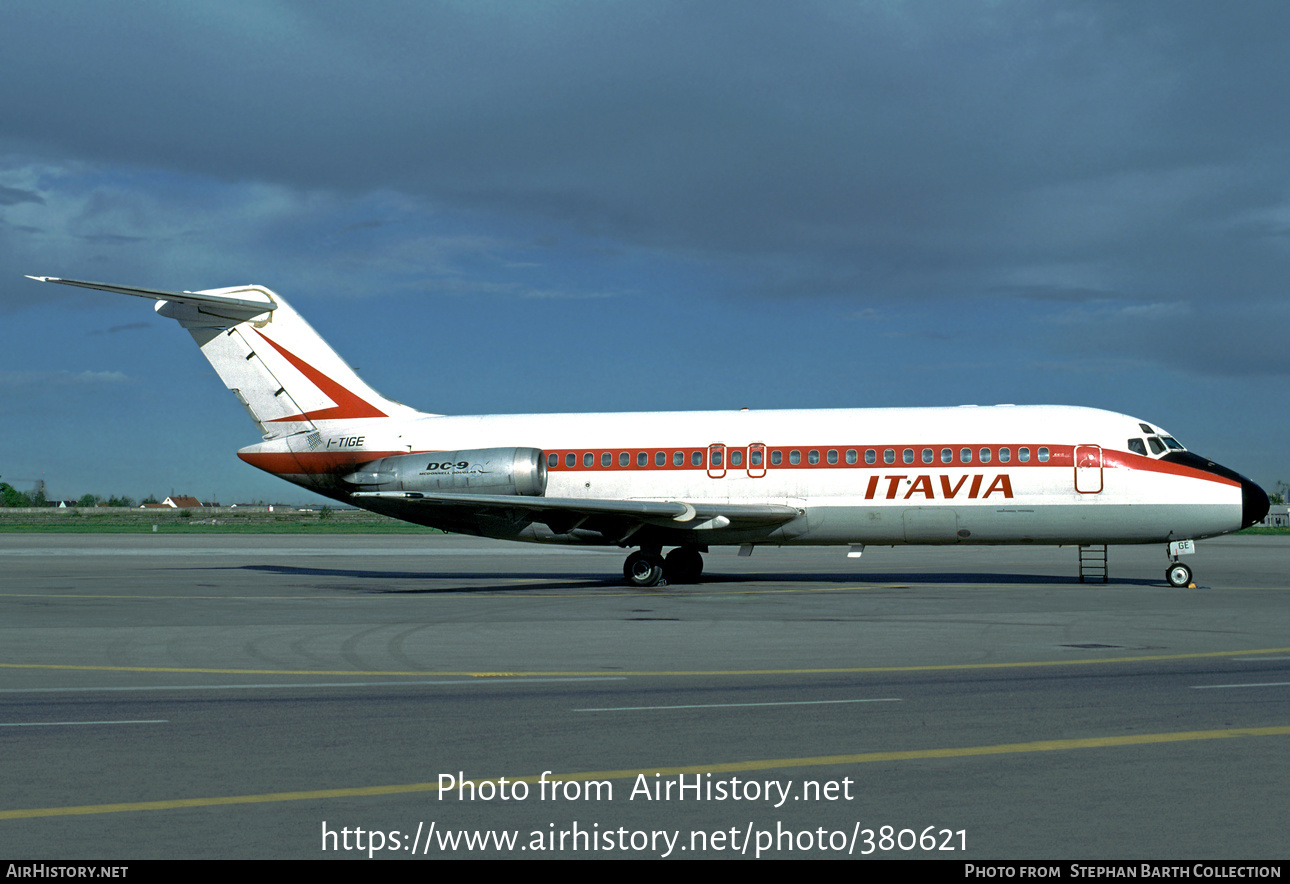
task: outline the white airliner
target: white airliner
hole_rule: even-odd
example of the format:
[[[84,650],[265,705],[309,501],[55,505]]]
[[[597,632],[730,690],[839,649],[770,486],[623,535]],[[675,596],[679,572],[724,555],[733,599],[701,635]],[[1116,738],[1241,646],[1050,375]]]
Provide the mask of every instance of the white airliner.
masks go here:
[[[1193,551],[1191,541],[1238,530],[1258,522],[1268,511],[1269,498],[1254,482],[1187,450],[1164,430],[1130,416],[1088,408],[1046,406],[589,414],[452,416],[423,413],[384,397],[368,386],[281,297],[261,286],[173,292],[46,277],[30,278],[155,299],[155,311],[185,327],[260,429],[264,440],[238,451],[243,461],[311,491],[402,520],[460,533],[522,541],[639,548],[625,560],[624,578],[638,587],[698,581],[710,545],[738,545],[746,555],[757,545],[844,545],[857,556],[866,544],[1047,544],[1052,545],[1169,544],[1168,583],[1186,587],[1193,573],[1177,556]]]

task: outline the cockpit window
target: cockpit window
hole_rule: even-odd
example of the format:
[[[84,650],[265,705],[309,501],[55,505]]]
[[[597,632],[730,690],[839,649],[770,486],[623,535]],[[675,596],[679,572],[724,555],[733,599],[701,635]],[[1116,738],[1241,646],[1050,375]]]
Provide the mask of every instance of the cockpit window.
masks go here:
[[[1147,453],[1146,446],[1143,440],[1139,438],[1132,438],[1128,440],[1128,449],[1134,453],[1145,456]]]
[[[1168,436],[1161,436],[1162,440],[1170,450],[1183,451],[1185,449],[1175,438]]]
[[[1144,423],[1140,423],[1139,426],[1142,431],[1147,435],[1152,435],[1155,431],[1148,425]]]
[[[1163,453],[1166,449],[1157,436],[1149,436],[1147,440],[1151,448],[1153,454],[1159,455]]]

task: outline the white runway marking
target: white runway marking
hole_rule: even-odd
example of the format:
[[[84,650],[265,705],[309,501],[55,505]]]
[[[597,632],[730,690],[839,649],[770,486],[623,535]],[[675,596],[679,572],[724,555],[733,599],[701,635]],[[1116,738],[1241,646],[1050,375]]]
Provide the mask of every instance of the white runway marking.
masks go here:
[[[1221,685],[1206,685],[1192,686],[1193,689],[1213,689],[1236,688],[1255,688],[1285,686],[1290,686],[1290,682],[1276,682],[1272,683],[1227,684]]]
[[[118,721],[78,721],[46,722],[0,723],[0,727],[30,727],[55,726],[115,725],[134,724],[147,724],[168,723],[168,720],[120,720]]]
[[[899,702],[901,698],[875,698],[868,699],[833,700],[829,701],[796,701],[752,703],[706,704],[660,706],[618,707],[575,709],[574,712],[651,711],[660,710],[726,708],[819,705],[883,702]]]

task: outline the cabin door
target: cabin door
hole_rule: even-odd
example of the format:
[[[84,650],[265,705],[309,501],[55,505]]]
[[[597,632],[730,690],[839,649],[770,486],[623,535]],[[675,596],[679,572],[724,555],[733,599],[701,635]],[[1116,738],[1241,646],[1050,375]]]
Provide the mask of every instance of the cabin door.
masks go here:
[[[1100,493],[1103,489],[1103,478],[1102,449],[1096,445],[1080,445],[1075,448],[1075,457],[1074,478],[1076,491],[1083,494],[1093,494]]]

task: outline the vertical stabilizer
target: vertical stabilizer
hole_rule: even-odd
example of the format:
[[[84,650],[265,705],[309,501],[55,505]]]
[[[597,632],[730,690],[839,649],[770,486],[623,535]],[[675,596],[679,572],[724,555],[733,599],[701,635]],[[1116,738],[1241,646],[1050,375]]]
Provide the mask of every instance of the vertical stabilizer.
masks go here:
[[[415,416],[416,411],[382,396],[364,382],[287,302],[265,287],[247,286],[192,292],[172,292],[52,278],[31,277],[40,280],[153,298],[159,315],[175,320],[188,330],[227,387],[240,399],[266,439],[318,428],[332,421]]]

